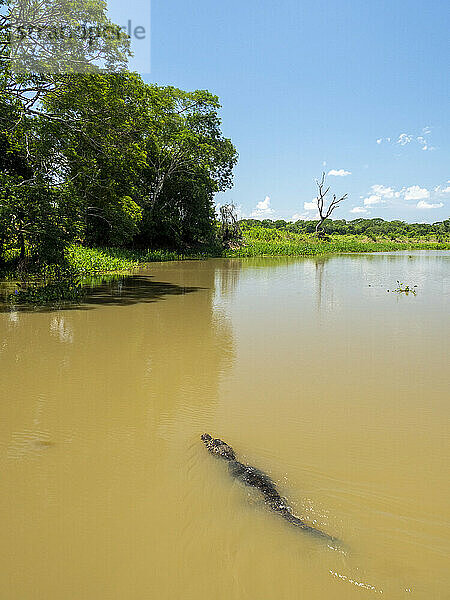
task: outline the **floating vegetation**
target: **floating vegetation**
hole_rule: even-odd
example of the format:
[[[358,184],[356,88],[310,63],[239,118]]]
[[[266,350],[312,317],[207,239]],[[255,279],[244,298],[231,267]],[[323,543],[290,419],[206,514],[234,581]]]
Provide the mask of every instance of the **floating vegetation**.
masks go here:
[[[413,288],[417,288],[417,285],[412,286],[406,285],[398,280],[397,281],[398,286],[396,289],[392,290],[392,292],[401,293],[405,293],[407,296],[410,292],[411,293],[416,296],[416,290]],[[386,291],[390,292],[390,289]]]

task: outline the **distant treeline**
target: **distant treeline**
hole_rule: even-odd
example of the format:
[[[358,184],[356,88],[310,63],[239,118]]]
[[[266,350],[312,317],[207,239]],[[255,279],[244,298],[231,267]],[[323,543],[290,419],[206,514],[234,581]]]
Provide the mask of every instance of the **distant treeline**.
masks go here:
[[[323,224],[323,232],[329,235],[365,235],[370,238],[385,237],[392,240],[403,237],[417,238],[422,237],[448,238],[450,234],[450,219],[431,224],[423,223],[408,223],[400,220],[386,221],[381,218],[365,219],[360,218],[349,221],[344,219],[336,220],[327,219]],[[300,234],[309,233],[314,233],[317,221],[313,220],[299,220],[295,222],[290,222],[283,220],[269,220],[242,219],[239,223],[243,231],[254,226]]]

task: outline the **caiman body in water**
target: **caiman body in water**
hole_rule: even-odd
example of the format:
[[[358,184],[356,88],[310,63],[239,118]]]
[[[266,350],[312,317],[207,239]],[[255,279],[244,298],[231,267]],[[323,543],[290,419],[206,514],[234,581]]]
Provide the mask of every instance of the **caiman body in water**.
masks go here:
[[[208,434],[203,434],[201,438],[210,452],[223,459],[228,461],[230,471],[232,475],[238,478],[248,485],[257,488],[262,494],[266,503],[270,508],[278,513],[290,523],[302,529],[331,543],[335,544],[339,543],[337,539],[317,529],[308,525],[298,517],[293,514],[291,509],[283,498],[279,493],[269,476],[256,468],[242,463],[236,460],[236,456],[233,448],[223,441],[217,438],[213,438]]]

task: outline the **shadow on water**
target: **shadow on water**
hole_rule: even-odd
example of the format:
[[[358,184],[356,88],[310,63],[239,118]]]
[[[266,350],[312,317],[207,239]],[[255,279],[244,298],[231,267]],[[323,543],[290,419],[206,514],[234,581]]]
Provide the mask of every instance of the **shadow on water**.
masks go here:
[[[31,305],[15,305],[11,303],[0,303],[0,313],[13,311],[26,312],[51,312],[57,310],[91,310],[105,305],[122,306],[128,306],[140,303],[152,303],[164,299],[169,296],[181,296],[204,289],[203,287],[183,286],[172,283],[152,280],[152,275],[136,275],[120,276],[117,275],[102,279],[100,284],[96,278],[95,282],[85,283],[84,288],[85,294],[80,302],[59,302],[41,306]]]
[[[183,295],[204,289],[199,287],[183,286],[168,282],[152,281],[151,276],[143,275],[134,275],[94,287],[88,291],[82,305],[86,306],[110,304],[117,305],[128,305],[138,303],[148,303],[158,301],[169,295]]]

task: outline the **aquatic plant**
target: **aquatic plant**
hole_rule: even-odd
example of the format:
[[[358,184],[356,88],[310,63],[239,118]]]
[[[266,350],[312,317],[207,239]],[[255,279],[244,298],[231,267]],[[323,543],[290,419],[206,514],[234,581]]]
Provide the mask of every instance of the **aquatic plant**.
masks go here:
[[[410,292],[411,293],[416,296],[416,291],[413,289],[417,287],[417,285],[412,286],[406,285],[398,280],[397,281],[398,286],[396,289],[392,290],[393,292],[402,293],[406,293],[407,296]],[[388,292],[391,290],[387,290]]]
[[[134,249],[112,248],[108,247],[104,248],[88,248],[77,245],[70,245],[66,251],[66,256],[67,262],[81,274],[86,275],[122,271],[130,271],[146,263],[155,262],[161,262],[191,259],[202,259],[212,255],[209,251],[200,252],[184,253],[163,249]]]

